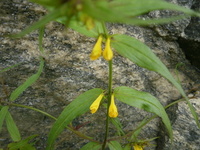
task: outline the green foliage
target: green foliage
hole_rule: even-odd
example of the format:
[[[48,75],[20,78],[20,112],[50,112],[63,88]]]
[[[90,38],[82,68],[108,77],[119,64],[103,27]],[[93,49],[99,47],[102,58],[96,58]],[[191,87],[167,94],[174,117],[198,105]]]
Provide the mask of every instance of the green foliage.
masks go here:
[[[104,33],[102,26],[102,23],[96,21],[95,23],[95,27],[93,29],[89,30],[88,30],[86,26],[80,22],[78,22],[75,20],[71,20],[69,26],[70,28],[84,35],[89,37],[93,37],[97,38],[99,35],[100,34]],[[62,21],[62,22],[60,21],[61,23],[65,23]]]
[[[113,40],[112,45],[119,54],[127,58],[141,67],[145,68],[149,70],[154,71],[160,74],[171,82],[179,91],[186,100],[188,104],[192,114],[198,126],[200,127],[199,120],[198,122],[198,117],[195,111],[193,106],[190,103],[184,91],[181,86],[173,77],[166,67],[160,60],[150,49],[150,48],[138,40],[132,37],[125,35],[115,35],[113,38]]]
[[[163,23],[174,21],[174,19],[182,18],[183,16],[181,15],[174,18],[173,17],[161,19],[155,19],[157,20],[151,19],[145,20],[137,18],[136,17],[144,14],[154,10],[162,10],[164,9],[180,11],[188,15],[196,15],[200,16],[199,13],[197,13],[189,9],[184,8],[161,0],[147,0],[149,1],[143,0],[132,0],[134,1],[127,0],[123,0],[105,1],[107,0],[101,1],[97,1],[95,2],[91,0],[84,0],[83,11],[91,16],[96,19],[101,21],[110,22],[115,22],[128,24],[139,25],[148,25],[158,23],[158,24]]]
[[[1,133],[2,126],[5,118],[8,112],[8,108],[10,107],[6,106],[3,106],[0,111],[0,131]]]
[[[181,87],[173,77],[170,73],[166,67],[160,60],[150,49],[150,48],[138,40],[132,37],[125,35],[115,35],[113,38],[113,40],[112,45],[119,54],[127,58],[141,67],[145,68],[149,70],[154,71],[160,74],[174,84],[179,90],[179,91],[183,91]]]
[[[89,109],[89,108],[92,103],[103,91],[104,90],[100,89],[96,88],[88,91],[80,95],[68,105],[65,108],[60,115],[55,123],[51,129],[49,133],[47,144],[47,146],[46,150],[50,150],[53,149],[54,142],[57,137],[63,130],[72,120],[90,110]]]
[[[16,142],[8,144],[8,150],[36,150],[36,148],[32,145],[36,144],[34,142],[30,142],[31,140],[37,136],[39,135],[33,135],[31,136],[30,136],[25,139],[18,142]]]
[[[109,149],[112,150],[123,150],[123,149],[118,141],[110,141],[108,144]]]
[[[88,143],[81,148],[80,150],[99,150],[101,148],[101,144],[99,144],[94,142],[90,142]]]
[[[49,13],[40,20],[27,28],[20,33],[12,36],[16,38],[21,37],[39,28],[39,49],[42,55],[44,55],[44,50],[42,46],[45,25],[51,21],[57,21],[74,30],[88,37],[98,38],[100,36],[103,42],[98,45],[100,52],[100,56],[102,53],[101,46],[105,41],[105,46],[109,51],[103,55],[111,54],[109,55],[112,56],[112,51],[110,47],[110,42],[108,42],[111,36],[111,47],[115,49],[120,55],[130,60],[139,66],[158,73],[171,82],[179,91],[186,100],[194,117],[197,124],[200,128],[198,117],[193,107],[190,103],[179,82],[174,79],[165,65],[160,60],[150,49],[150,48],[135,38],[125,35],[109,35],[105,24],[108,22],[115,23],[120,23],[136,25],[150,25],[166,23],[191,16],[200,16],[200,14],[192,10],[175,5],[162,0],[111,0],[81,0],[83,1],[75,0],[29,0],[44,6],[49,10]],[[144,119],[136,130],[130,135],[126,134],[123,130],[123,127],[118,118],[110,118],[109,115],[112,93],[112,60],[109,60],[108,67],[109,67],[108,90],[105,91],[98,88],[87,91],[79,96],[68,105],[64,109],[57,119],[56,118],[47,113],[35,108],[11,103],[18,98],[21,93],[38,80],[43,70],[44,64],[44,59],[40,57],[40,65],[37,73],[28,78],[25,82],[14,90],[9,97],[9,102],[0,102],[7,105],[23,107],[37,111],[47,116],[56,120],[49,133],[48,137],[46,150],[53,150],[55,141],[59,135],[65,128],[69,129],[81,137],[86,137],[90,142],[83,146],[80,150],[97,150],[101,148],[104,149],[108,146],[110,150],[130,150],[134,142],[146,142],[144,141],[139,141],[137,138],[142,129],[151,119]],[[75,118],[89,111],[90,106],[102,92],[106,100],[106,110],[107,108],[105,138],[103,143],[96,141],[91,138],[79,133],[68,126]],[[149,93],[138,91],[128,87],[123,86],[114,89],[114,95],[118,100],[131,106],[136,107],[155,114],[161,118],[168,131],[171,140],[173,139],[172,128],[168,117],[164,108],[156,98]],[[34,143],[29,142],[37,135],[34,135],[22,140],[17,127],[8,109],[10,107],[2,105],[0,113],[0,132],[5,119],[5,121],[9,132],[13,141],[15,142],[8,145],[9,150],[35,150]],[[156,10],[168,10],[181,12],[180,15],[174,16],[167,18],[154,18],[146,19],[140,16]],[[108,140],[108,127],[110,122],[114,125],[117,131],[119,141],[114,140]],[[119,140],[125,136],[130,136],[128,143],[126,143],[125,147],[122,147]],[[17,66],[17,64],[0,71],[0,73]],[[118,114],[114,102],[112,102],[112,109],[115,109],[115,114]],[[150,141],[156,139],[154,138],[146,141]]]
[[[154,113],[162,118],[162,120],[166,127],[168,131],[170,138],[173,139],[173,137],[171,125],[170,121],[165,111],[165,110],[158,100],[155,97],[148,93],[139,91],[133,89],[128,87],[123,86],[121,87],[115,88],[114,92],[115,96],[118,100],[131,106],[139,108],[144,110],[150,112]]]
[[[12,92],[9,99],[11,100],[9,101],[14,101],[17,97],[18,99],[18,96],[30,86],[34,83],[36,82],[36,81],[39,77],[42,72],[44,64],[44,60],[41,58],[39,69],[37,73],[28,78],[25,82]]]
[[[170,22],[187,17],[186,15],[194,16],[200,16],[200,14],[192,10],[185,8],[166,2],[162,0],[136,0],[132,1],[128,0],[115,0],[111,1],[103,0],[99,0],[95,1],[91,0],[85,0],[81,2],[83,3],[77,4],[73,1],[69,1],[64,2],[61,0],[57,1],[47,0],[32,0],[30,1],[35,2],[44,6],[50,10],[50,13],[49,13],[39,21],[35,23],[31,26],[27,28],[20,33],[12,36],[13,37],[21,37],[43,26],[51,21],[57,20],[57,21],[62,23],[67,26],[78,31],[84,32],[84,34],[90,37],[96,37],[94,32],[89,31],[87,32],[80,21],[79,14],[81,13],[86,14],[93,18],[94,22],[98,27],[99,22],[113,22],[129,24],[138,25],[142,25],[161,24]],[[183,12],[185,15],[173,16],[166,18],[141,19],[136,17],[155,10],[163,10],[165,9]]]
[[[20,141],[21,139],[21,137],[18,129],[10,113],[11,112],[7,112],[5,120],[6,121],[7,129],[13,141]]]
[[[125,150],[131,150],[131,146],[128,144],[122,149]]]

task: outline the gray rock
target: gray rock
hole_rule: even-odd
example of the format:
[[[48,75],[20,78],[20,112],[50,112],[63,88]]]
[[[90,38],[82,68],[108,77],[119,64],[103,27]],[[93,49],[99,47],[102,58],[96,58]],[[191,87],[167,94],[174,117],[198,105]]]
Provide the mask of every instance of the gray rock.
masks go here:
[[[54,22],[47,25],[45,31],[45,35],[43,44],[45,51],[45,68],[39,80],[25,91],[16,101],[17,103],[34,107],[45,111],[56,117],[61,113],[62,109],[81,93],[93,88],[107,89],[107,74],[108,70],[107,63],[102,58],[95,61],[89,61],[89,55],[95,42],[94,39],[83,36],[71,30],[66,30],[63,25]],[[0,69],[19,63],[20,65],[1,74],[0,79],[3,83],[0,88],[7,92],[1,92],[1,97],[7,97],[14,89],[20,85],[30,76],[35,73],[39,65],[39,56],[41,55],[38,49],[38,33],[35,31],[24,37],[16,40],[3,36],[5,35],[19,32],[43,16],[47,11],[40,6],[21,0],[1,0],[0,5],[1,22],[0,27]],[[150,27],[139,27],[124,25],[108,25],[111,33],[118,33],[127,34],[136,38],[147,44],[169,69],[174,76],[179,78],[186,93],[192,93],[194,97],[190,100],[199,115],[200,99],[198,92],[200,89],[197,85],[200,83],[200,74],[196,68],[186,59],[181,47],[179,39],[181,38],[187,41],[196,39],[199,34],[197,27],[190,17],[170,24]],[[123,85],[148,92],[157,97],[164,106],[171,102],[181,98],[179,93],[168,81],[157,74],[141,68],[115,53],[113,71],[113,86],[116,87]],[[200,131],[197,127],[185,102],[181,102],[167,110],[173,126],[174,136],[174,149],[193,150],[198,150],[200,143]],[[36,146],[38,150],[44,150],[48,133],[54,121],[39,113],[19,107],[12,107],[10,110],[23,138],[35,134],[39,134]],[[92,136],[99,140],[103,140],[104,132],[105,114],[105,110],[102,106],[96,114],[91,115],[89,112],[82,116],[74,120],[73,125],[78,126],[83,125],[79,130],[87,135]],[[141,140],[159,136],[159,139],[152,142],[157,146],[146,148],[147,149],[168,150],[170,145],[169,140],[160,119],[158,118],[146,125],[140,135]],[[151,114],[116,101],[119,111],[119,118],[123,126],[125,132],[135,129],[140,122],[147,116],[151,117]],[[58,150],[67,149],[73,150],[78,149],[89,141],[80,138],[68,131],[64,131],[59,137],[56,146]],[[0,143],[1,147],[5,148],[8,143],[11,142],[9,136],[4,127]],[[178,12],[160,11],[149,13],[149,16],[155,17],[175,15]],[[197,1],[189,0],[182,1],[178,0],[174,1],[170,1],[192,9]],[[115,131],[111,125],[110,130],[110,136],[115,136]],[[176,69],[177,64],[183,64]],[[194,34],[189,35],[190,31]],[[195,32],[192,31],[194,26]]]

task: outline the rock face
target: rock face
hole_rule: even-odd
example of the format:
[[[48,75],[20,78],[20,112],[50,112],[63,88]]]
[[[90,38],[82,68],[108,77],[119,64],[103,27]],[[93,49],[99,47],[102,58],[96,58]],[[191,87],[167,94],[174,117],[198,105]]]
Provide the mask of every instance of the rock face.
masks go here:
[[[31,106],[40,109],[49,113],[56,117],[61,113],[62,109],[81,93],[93,88],[107,89],[107,76],[108,70],[107,63],[102,59],[95,61],[89,61],[89,55],[95,42],[94,39],[88,38],[77,33],[71,30],[66,30],[63,25],[54,22],[47,25],[45,29],[45,35],[43,44],[45,52],[45,68],[39,80],[25,91],[15,102],[21,104]],[[174,76],[179,79],[186,93],[190,96],[191,102],[200,117],[200,90],[199,53],[200,41],[199,18],[188,18],[170,24],[147,27],[140,27],[124,25],[108,25],[111,33],[116,33],[127,34],[136,38],[147,44],[169,69]],[[46,12],[42,7],[23,0],[1,0],[0,5],[0,35],[0,69],[8,67],[12,65],[20,63],[18,66],[0,74],[1,90],[0,96],[5,100],[14,89],[20,85],[30,76],[36,72],[39,65],[39,58],[40,54],[38,48],[38,33],[35,31],[25,37],[18,39],[11,39],[3,35],[19,32],[43,16]],[[163,106],[181,98],[177,90],[167,81],[159,75],[141,68],[115,53],[113,71],[113,87],[124,85],[143,91],[149,92],[160,100]],[[173,127],[174,137],[173,149],[190,150],[199,150],[200,130],[196,125],[188,107],[185,102],[181,102],[167,109]],[[34,134],[38,134],[36,145],[37,150],[44,150],[48,133],[54,121],[37,112],[18,107],[11,107],[10,111],[20,131],[23,138],[27,137]],[[89,112],[72,122],[74,126],[81,126],[80,131],[101,140],[102,140],[104,135],[105,113],[105,108],[100,108],[97,114],[91,115]],[[140,136],[141,140],[160,136],[157,140],[153,141],[154,147],[146,147],[146,149],[164,150],[168,150],[171,144],[168,138],[160,119],[157,118],[145,126]],[[125,132],[135,129],[140,122],[147,116],[151,116],[151,114],[141,110],[128,106],[117,101],[117,105],[119,110],[119,118]],[[59,138],[56,146],[57,150],[68,149],[73,150],[78,149],[88,142],[72,134],[68,131],[64,131]],[[200,10],[200,2],[197,0],[171,0],[169,1],[196,10]],[[6,130],[3,128],[0,141],[0,147],[5,148],[7,144],[11,142]],[[153,17],[166,16],[172,13],[168,11],[159,11],[148,14]],[[111,136],[115,134],[111,126]]]

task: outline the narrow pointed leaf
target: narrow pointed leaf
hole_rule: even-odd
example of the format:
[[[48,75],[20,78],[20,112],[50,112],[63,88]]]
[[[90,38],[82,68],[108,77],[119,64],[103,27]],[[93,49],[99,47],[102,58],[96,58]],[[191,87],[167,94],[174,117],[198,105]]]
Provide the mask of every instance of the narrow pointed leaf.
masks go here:
[[[200,13],[194,11],[190,9],[185,8],[162,0],[133,0],[135,1],[125,0],[105,1],[99,1],[85,0],[84,3],[85,3],[83,11],[93,17],[99,20],[99,21],[114,22],[124,23],[128,24],[143,25],[148,25],[153,23],[154,22],[160,24],[158,23],[170,22],[174,20],[173,18],[172,20],[169,18],[164,18],[164,20],[160,17],[157,21],[153,19],[153,20],[149,19],[148,21],[142,21],[142,19],[136,19],[136,17],[155,10],[171,10],[176,11],[183,12],[185,16],[189,15],[194,16],[200,16]],[[180,16],[172,16],[175,17],[175,18]]]
[[[117,141],[110,141],[108,144],[109,149],[112,150],[123,150],[119,142]]]
[[[25,82],[12,92],[9,99],[11,100],[9,101],[14,101],[17,97],[18,99],[18,96],[30,86],[35,82],[36,82],[36,81],[39,77],[42,72],[44,65],[44,61],[45,60],[41,59],[39,69],[37,73],[28,78]]]
[[[11,137],[13,141],[20,141],[21,139],[21,137],[18,129],[10,113],[8,111],[5,119],[7,127],[8,130]]]
[[[138,65],[139,66],[158,73],[164,77],[172,83],[179,91],[186,100],[193,116],[199,128],[200,128],[200,124],[198,120],[198,116],[196,113],[194,108],[189,101],[189,100],[181,86],[173,77],[169,71],[166,67],[160,60],[150,49],[150,48],[143,43],[136,39],[132,37],[125,35],[116,35],[113,37],[112,46],[120,55],[121,55],[127,58]]]
[[[99,150],[100,149],[102,145],[98,143],[92,142],[90,142],[88,143],[81,148],[80,150]]]
[[[47,142],[47,146],[46,150],[52,150],[53,148],[54,142],[55,140],[58,136],[64,129],[72,120],[88,111],[90,106],[93,102],[103,91],[104,90],[96,88],[88,91],[84,93],[79,96],[74,100],[67,106],[65,108],[60,115],[51,129],[49,134]]]
[[[151,11],[158,10],[171,10],[183,12],[186,14],[191,15],[198,15],[200,14],[190,9],[186,8],[170,3],[163,0],[136,0],[132,1],[128,0],[116,0],[109,3],[109,6],[113,8],[112,11],[118,12],[122,12],[124,15],[129,16],[138,16]]]
[[[133,89],[128,87],[123,86],[114,89],[114,94],[115,96],[118,100],[131,106],[139,108],[149,112],[151,112],[157,115],[162,118],[162,120],[166,127],[168,131],[169,135],[171,139],[173,138],[171,124],[169,119],[166,113],[164,108],[161,104],[155,97],[148,93],[139,91]]]
[[[1,108],[0,113],[0,134],[1,132],[2,127],[6,114],[7,116],[8,108],[10,107],[7,106],[5,106]]]

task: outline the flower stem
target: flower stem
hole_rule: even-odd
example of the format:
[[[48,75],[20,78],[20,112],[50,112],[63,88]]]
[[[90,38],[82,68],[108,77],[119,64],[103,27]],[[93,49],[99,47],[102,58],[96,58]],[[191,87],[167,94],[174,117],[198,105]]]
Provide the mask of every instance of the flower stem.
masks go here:
[[[109,75],[108,90],[108,96],[107,111],[106,126],[105,132],[105,136],[104,141],[102,146],[102,150],[104,150],[106,146],[108,135],[109,120],[109,108],[111,100],[112,90],[112,60],[110,60],[109,62],[108,60],[109,70]]]

